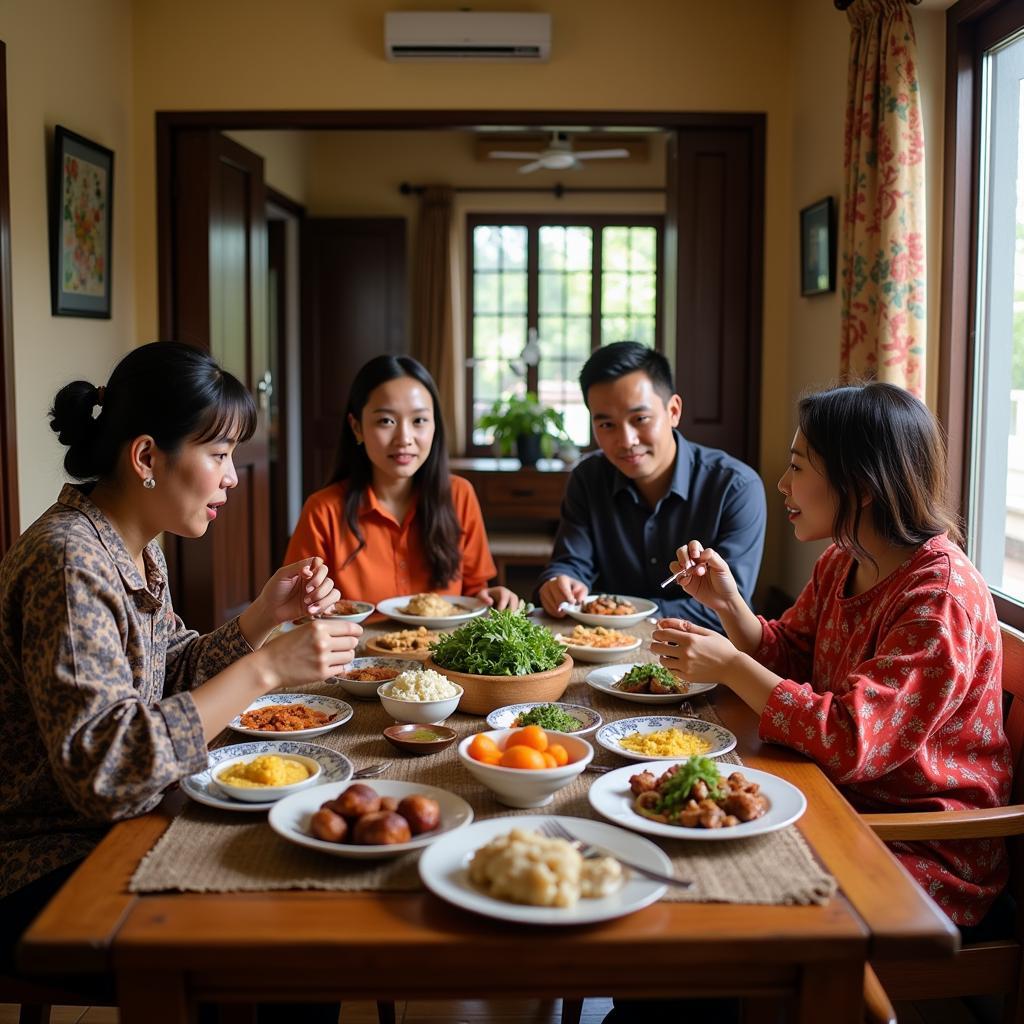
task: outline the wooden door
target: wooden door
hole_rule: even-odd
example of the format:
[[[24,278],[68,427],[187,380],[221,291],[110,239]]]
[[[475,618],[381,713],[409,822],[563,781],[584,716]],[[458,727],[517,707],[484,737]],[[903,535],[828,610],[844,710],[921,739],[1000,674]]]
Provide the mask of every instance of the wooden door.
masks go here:
[[[19,522],[14,394],[14,365],[11,276],[10,201],[8,150],[6,72],[6,45],[0,40],[0,558],[19,535]]]
[[[666,323],[676,336],[667,338],[667,351],[675,347],[677,383],[684,402],[680,429],[690,440],[722,449],[756,468],[759,462],[761,315],[763,259],[763,125],[759,123],[732,128],[679,128],[668,145],[666,243]]]
[[[305,495],[323,486],[333,465],[349,389],[357,370],[370,358],[381,353],[400,354],[408,353],[405,220],[401,218],[355,219],[308,219],[303,222],[302,265],[302,303],[303,483]]]
[[[267,248],[265,192],[262,158],[214,131],[178,132],[174,139],[171,226],[173,234],[172,338],[206,349],[259,398],[259,423],[254,437],[236,450],[234,458],[238,481],[217,521],[202,539],[171,538],[174,553],[172,584],[176,609],[190,627],[206,632],[238,614],[252,601],[270,574],[270,530],[267,403],[260,387],[269,368],[267,333]]]

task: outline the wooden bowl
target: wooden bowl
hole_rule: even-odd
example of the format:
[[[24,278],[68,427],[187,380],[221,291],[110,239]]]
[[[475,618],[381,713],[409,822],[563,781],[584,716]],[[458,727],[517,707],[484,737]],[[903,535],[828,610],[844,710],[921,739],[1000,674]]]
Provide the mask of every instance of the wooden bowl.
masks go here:
[[[442,667],[430,657],[424,662],[424,667],[441,673],[451,681],[463,687],[464,692],[458,708],[460,712],[484,715],[500,707],[513,703],[525,701],[557,701],[567,688],[573,666],[573,659],[567,654],[560,665],[548,671],[517,676],[500,676],[478,675],[460,672]]]

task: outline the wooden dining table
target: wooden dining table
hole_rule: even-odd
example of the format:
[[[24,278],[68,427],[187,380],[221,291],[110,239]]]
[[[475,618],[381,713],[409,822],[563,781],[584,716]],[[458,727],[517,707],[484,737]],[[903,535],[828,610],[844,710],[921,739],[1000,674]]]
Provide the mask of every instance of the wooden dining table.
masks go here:
[[[448,905],[428,892],[309,891],[132,893],[127,886],[134,870],[182,807],[182,794],[173,794],[153,813],[116,825],[36,920],[22,941],[22,964],[29,971],[45,973],[114,973],[124,1024],[180,1024],[191,1019],[197,1002],[245,1004],[278,1001],[541,998],[726,996],[791,999],[800,1023],[853,1024],[861,1020],[864,962],[951,956],[958,948],[958,931],[863,822],[815,763],[788,749],[760,742],[755,714],[721,685],[712,698],[722,723],[736,734],[743,763],[789,780],[807,796],[807,810],[796,825],[818,859],[839,885],[824,905],[787,906],[661,901],[624,917],[592,925],[553,928],[496,921]],[[587,687],[579,670],[563,700],[586,696]]]

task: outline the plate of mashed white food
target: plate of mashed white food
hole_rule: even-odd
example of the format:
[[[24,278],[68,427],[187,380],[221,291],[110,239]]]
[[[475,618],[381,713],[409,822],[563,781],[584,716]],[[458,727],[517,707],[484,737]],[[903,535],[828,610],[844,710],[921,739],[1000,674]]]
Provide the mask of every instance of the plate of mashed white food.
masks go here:
[[[423,852],[419,862],[420,877],[431,892],[455,906],[499,920],[544,925],[576,925],[618,918],[647,906],[663,896],[666,886],[630,872],[613,859],[617,856],[658,872],[672,873],[671,861],[661,849],[644,838],[597,820],[545,815],[527,815],[486,819],[439,837]],[[574,835],[608,853],[608,858],[584,860],[565,840],[551,840],[539,834],[540,826],[555,819]]]
[[[452,628],[486,613],[490,606],[479,598],[469,596],[439,595],[432,592],[394,597],[378,602],[377,611],[399,622],[415,626],[422,626],[429,630]]]

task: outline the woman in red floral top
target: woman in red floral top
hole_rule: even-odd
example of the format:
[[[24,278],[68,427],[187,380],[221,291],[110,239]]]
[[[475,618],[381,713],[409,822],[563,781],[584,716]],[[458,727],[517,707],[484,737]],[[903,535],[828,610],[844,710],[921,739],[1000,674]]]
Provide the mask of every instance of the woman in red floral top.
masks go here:
[[[151,810],[174,781],[207,767],[207,743],[256,697],[278,686],[325,678],[351,659],[361,628],[346,622],[316,621],[265,643],[279,623],[330,608],[340,596],[320,558],[306,558],[278,570],[244,613],[204,637],[185,628],[169,601],[165,561],[155,537],[163,531],[190,538],[204,535],[238,482],[231,458],[236,445],[253,434],[257,410],[247,389],[205,353],[185,345],[162,341],[136,349],[121,360],[103,389],[78,380],[56,395],[50,423],[67,449],[64,469],[83,484],[65,486],[56,502],[25,531],[0,563],[0,740],[6,764],[0,776],[0,972],[11,971],[15,938],[112,822]]]
[[[814,759],[857,809],[866,812],[966,809],[1005,805],[1010,797],[1011,757],[1003,729],[1000,632],[993,601],[984,580],[957,544],[959,531],[945,499],[945,450],[937,425],[925,405],[897,386],[874,383],[833,389],[802,399],[789,465],[779,483],[796,537],[805,542],[833,538],[795,605],[774,622],[755,615],[740,598],[727,564],[697,540],[680,549],[672,570],[689,569],[680,585],[720,615],[727,637],[679,620],[662,620],[651,647],[682,679],[722,681],[760,714],[760,737],[795,749]],[[988,839],[889,844],[895,855],[956,925],[977,927],[1008,879],[1004,843]]]

